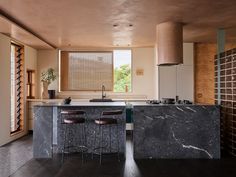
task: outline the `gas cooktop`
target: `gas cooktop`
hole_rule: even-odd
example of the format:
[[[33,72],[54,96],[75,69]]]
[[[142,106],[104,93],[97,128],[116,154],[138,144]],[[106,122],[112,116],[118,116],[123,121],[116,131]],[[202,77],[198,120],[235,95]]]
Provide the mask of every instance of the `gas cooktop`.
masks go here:
[[[178,100],[177,102],[175,101],[171,101],[167,102],[167,101],[153,100],[149,100],[145,103],[150,104],[192,104],[192,102],[188,100]]]

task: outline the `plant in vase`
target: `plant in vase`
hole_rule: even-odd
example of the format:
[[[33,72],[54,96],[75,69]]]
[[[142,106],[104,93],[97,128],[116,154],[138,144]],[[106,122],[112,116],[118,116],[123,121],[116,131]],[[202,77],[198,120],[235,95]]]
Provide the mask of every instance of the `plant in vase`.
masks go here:
[[[42,94],[42,98],[49,98],[51,99],[55,97],[55,90],[48,90],[48,86],[55,80],[56,80],[57,77],[54,69],[52,68],[50,68],[46,71],[41,73],[41,82],[43,83]]]

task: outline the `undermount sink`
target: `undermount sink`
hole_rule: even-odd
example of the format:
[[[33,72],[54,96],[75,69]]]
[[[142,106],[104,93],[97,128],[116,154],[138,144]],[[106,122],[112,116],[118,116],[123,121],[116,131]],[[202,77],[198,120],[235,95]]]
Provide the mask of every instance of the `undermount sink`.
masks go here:
[[[111,99],[101,99],[97,98],[99,99],[94,99],[88,100],[91,102],[113,102],[113,100]]]

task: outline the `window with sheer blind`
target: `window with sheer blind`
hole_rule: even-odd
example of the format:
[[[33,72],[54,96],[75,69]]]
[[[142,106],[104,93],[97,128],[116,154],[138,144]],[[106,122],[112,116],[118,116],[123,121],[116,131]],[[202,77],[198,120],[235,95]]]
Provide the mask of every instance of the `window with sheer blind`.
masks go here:
[[[106,89],[112,91],[113,89],[113,52],[79,52],[61,51],[60,64],[61,83],[60,85],[61,91],[100,91],[102,85],[105,85]]]

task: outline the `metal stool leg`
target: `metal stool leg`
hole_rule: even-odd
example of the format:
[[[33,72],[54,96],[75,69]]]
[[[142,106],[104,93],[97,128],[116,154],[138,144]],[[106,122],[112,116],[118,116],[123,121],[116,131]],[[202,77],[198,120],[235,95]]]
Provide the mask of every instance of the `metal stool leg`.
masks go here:
[[[83,126],[84,138],[84,144],[82,144],[86,147],[87,147],[87,143],[86,130],[86,124],[84,122]]]
[[[117,141],[117,153],[118,161],[120,161],[119,154],[119,136],[118,125],[117,123],[116,127]]]
[[[84,143],[83,142],[83,134],[84,134],[83,130],[81,126],[82,126],[84,125],[79,125],[80,127],[79,126],[80,130],[80,136],[81,134],[80,138],[79,142],[80,140],[80,147],[82,147],[81,150],[82,164],[84,163],[84,159],[83,148]]]
[[[85,124],[85,122],[82,126],[82,133],[83,131],[82,136],[82,153],[84,157],[84,154],[84,153],[86,146],[87,148],[86,137]],[[83,162],[84,160],[84,159],[83,157]]]
[[[96,138],[97,130],[96,132],[97,127],[95,125],[94,134],[94,139],[92,153],[92,160],[93,158],[93,157],[96,145]]]
[[[101,138],[99,142],[100,154],[100,165],[102,162],[102,146],[101,145],[103,141],[103,127],[102,129],[101,125],[99,125],[99,133],[101,133],[100,137],[101,135]]]
[[[67,132],[67,125],[65,125],[64,132],[64,138],[63,142],[64,140],[63,144],[62,155],[62,165],[64,162],[64,153],[66,145],[67,140],[66,136]]]
[[[111,125],[109,125],[109,150],[111,154]]]
[[[66,148],[68,152],[69,155],[70,151],[70,148],[72,139],[71,141],[72,136],[71,138],[72,131],[72,127],[73,126],[69,127],[67,131],[68,131],[68,137],[67,135],[68,145],[67,144]],[[67,124],[66,126],[68,126]],[[66,143],[67,143],[67,142],[66,141]]]

